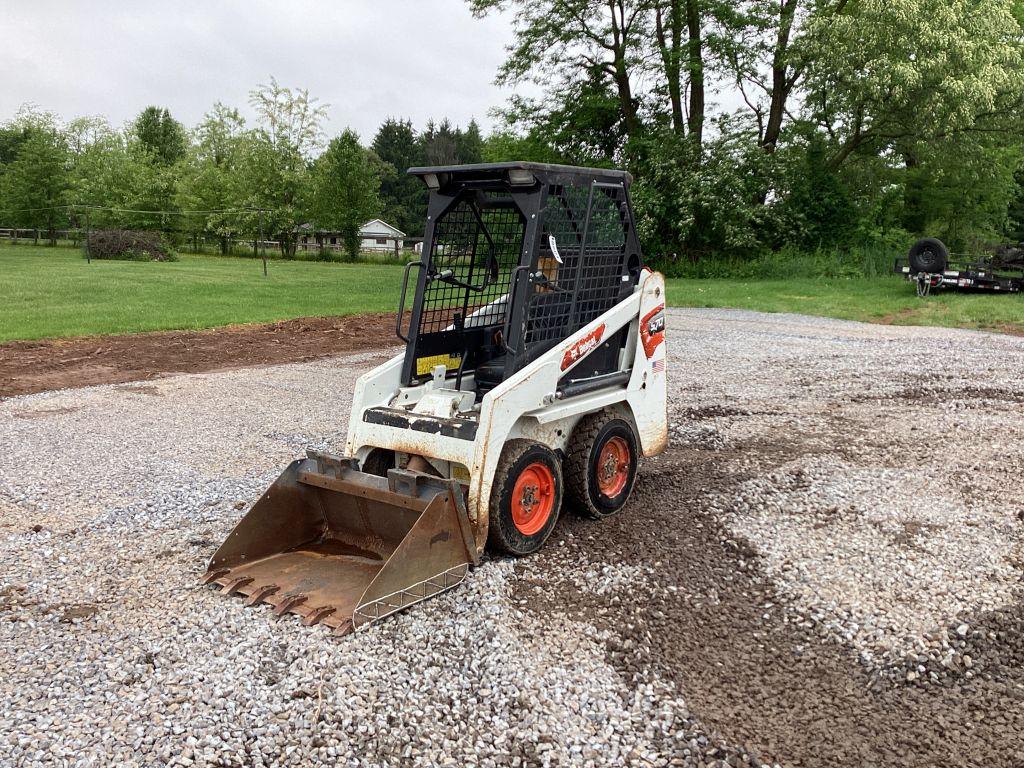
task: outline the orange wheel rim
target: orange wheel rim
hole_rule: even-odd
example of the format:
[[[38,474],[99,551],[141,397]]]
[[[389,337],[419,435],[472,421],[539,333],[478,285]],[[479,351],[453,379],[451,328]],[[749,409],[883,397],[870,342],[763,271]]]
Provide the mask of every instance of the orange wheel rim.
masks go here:
[[[631,466],[629,446],[624,439],[616,436],[609,439],[602,447],[599,454],[596,468],[598,486],[601,493],[608,498],[615,498],[624,490],[628,482]]]
[[[512,514],[513,522],[521,534],[531,536],[542,530],[549,519],[554,508],[555,496],[555,480],[551,469],[543,463],[537,462],[529,465],[520,473],[512,492]]]

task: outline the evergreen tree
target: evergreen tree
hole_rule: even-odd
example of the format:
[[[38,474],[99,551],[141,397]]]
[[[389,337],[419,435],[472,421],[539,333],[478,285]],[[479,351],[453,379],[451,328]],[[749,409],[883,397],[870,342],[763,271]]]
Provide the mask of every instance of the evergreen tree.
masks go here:
[[[383,164],[383,170],[380,193],[384,218],[407,234],[415,236],[422,232],[424,212],[426,208],[427,191],[420,180],[407,174],[408,168],[425,164],[422,148],[410,121],[389,118],[380,126],[371,147]]]
[[[460,130],[456,131],[456,154],[460,163],[467,164],[482,163],[483,153],[483,140],[478,123],[473,118],[470,122],[465,131]]]
[[[133,132],[143,148],[160,164],[171,165],[184,157],[187,144],[185,131],[181,124],[174,120],[167,109],[149,105],[142,111],[133,123]]]

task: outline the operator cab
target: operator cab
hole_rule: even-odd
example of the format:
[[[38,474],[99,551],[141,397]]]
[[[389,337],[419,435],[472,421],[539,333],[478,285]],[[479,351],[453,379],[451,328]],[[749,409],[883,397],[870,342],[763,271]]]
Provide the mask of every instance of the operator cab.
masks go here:
[[[416,269],[416,290],[408,332],[403,332],[399,312],[399,335],[407,344],[401,381],[410,388],[430,380],[438,366],[443,366],[454,390],[472,386],[478,398],[633,293],[640,277],[643,262],[629,201],[630,175],[621,171],[531,163],[503,163],[415,168],[408,172],[420,178],[430,191],[421,260],[407,265],[402,310],[411,272]],[[624,330],[608,338],[570,373],[572,382],[616,371],[627,338]]]

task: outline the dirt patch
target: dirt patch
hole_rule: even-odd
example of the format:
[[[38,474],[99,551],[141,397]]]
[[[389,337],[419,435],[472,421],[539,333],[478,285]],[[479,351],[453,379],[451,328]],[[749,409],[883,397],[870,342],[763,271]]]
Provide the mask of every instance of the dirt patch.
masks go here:
[[[772,416],[781,413],[776,411],[761,411],[755,412],[748,409],[726,406],[713,405],[696,408],[685,408],[680,410],[677,419],[689,421],[700,421],[739,417],[748,417],[754,415]]]
[[[234,326],[200,331],[177,331],[0,344],[0,398],[58,389],[145,380],[167,374],[190,373],[250,366],[307,361],[323,357],[397,345],[393,313],[327,318],[304,318],[267,324]],[[141,387],[125,388],[133,394],[160,394]]]
[[[153,385],[136,385],[134,386],[126,385],[115,387],[119,391],[138,395],[149,396],[161,396],[164,394],[160,392],[159,388]]]
[[[887,314],[880,317],[868,320],[870,322],[885,325],[890,325],[897,324],[901,321],[905,321],[919,314],[919,308],[907,307],[896,312]]]
[[[905,402],[924,406],[931,405],[944,407],[950,402],[972,403],[978,401],[983,403],[991,401],[1013,403],[1024,403],[1024,393],[1005,389],[982,386],[968,387],[933,387],[925,384],[920,387],[904,388],[894,392],[881,394],[865,393],[853,395],[848,398],[849,402],[858,404],[865,403]]]
[[[64,607],[59,618],[60,622],[65,623],[71,623],[77,620],[82,620],[94,617],[99,611],[98,606],[91,604],[80,604],[78,605],[69,605]]]
[[[1024,669],[1020,666],[1019,609],[991,617],[968,638],[985,647],[972,648],[977,659],[989,659],[984,674],[929,687],[883,683],[869,675],[848,646],[824,641],[821,630],[809,622],[799,625],[786,616],[781,599],[760,568],[756,551],[723,528],[701,502],[709,490],[725,490],[742,480],[724,471],[721,452],[676,448],[645,467],[631,503],[620,515],[595,523],[566,517],[559,527],[566,543],[549,554],[555,578],[543,586],[543,594],[528,583],[516,586],[526,604],[539,613],[580,615],[617,638],[608,645],[609,657],[627,680],[643,680],[653,673],[676,682],[694,718],[716,738],[742,749],[752,760],[792,766],[1022,765],[1024,722]],[[557,578],[574,559],[641,568],[649,575],[612,599],[583,590],[570,578]],[[775,462],[784,458],[783,446],[777,443]]]
[[[988,326],[984,326],[983,330],[989,330],[993,332],[1016,336],[1024,336],[1024,326],[1017,324],[1010,324],[1005,323]]]
[[[16,412],[12,414],[14,418],[25,420],[33,420],[58,415],[65,415],[77,412],[82,409],[75,407],[56,407],[54,408],[44,408],[33,410]]]
[[[928,534],[941,529],[941,526],[923,523],[915,520],[913,521],[904,521],[899,523],[900,531],[892,537],[893,544],[904,549],[921,549],[921,539]]]

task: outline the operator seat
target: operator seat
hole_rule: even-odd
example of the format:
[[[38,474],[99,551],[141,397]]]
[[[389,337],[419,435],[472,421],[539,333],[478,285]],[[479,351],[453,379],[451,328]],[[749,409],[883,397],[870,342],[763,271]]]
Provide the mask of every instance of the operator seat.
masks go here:
[[[568,327],[570,304],[564,293],[542,293],[534,296],[529,307],[525,366],[555,346],[570,334]],[[508,352],[498,355],[476,366],[474,378],[478,395],[481,397],[504,380]]]

